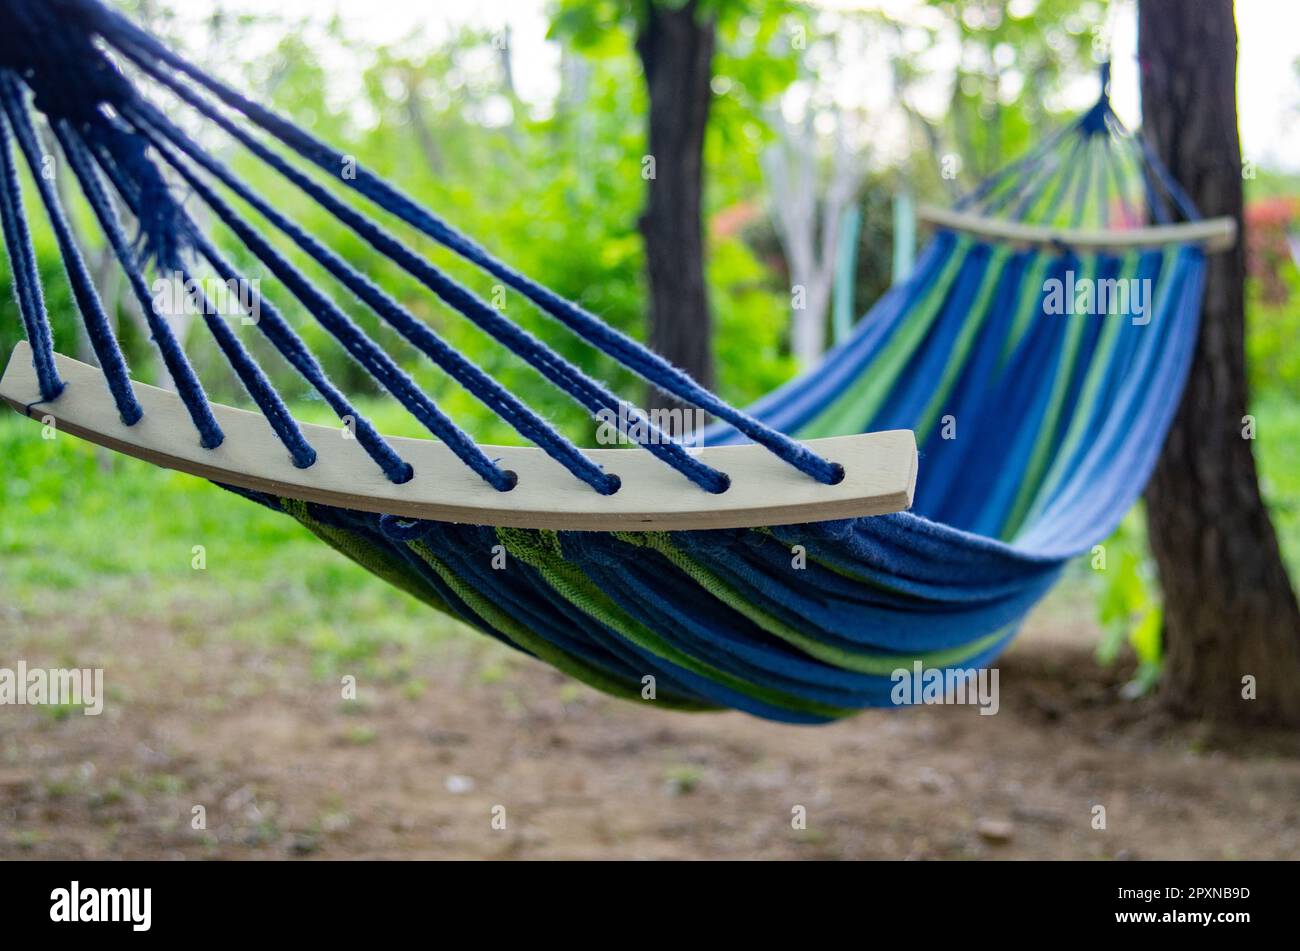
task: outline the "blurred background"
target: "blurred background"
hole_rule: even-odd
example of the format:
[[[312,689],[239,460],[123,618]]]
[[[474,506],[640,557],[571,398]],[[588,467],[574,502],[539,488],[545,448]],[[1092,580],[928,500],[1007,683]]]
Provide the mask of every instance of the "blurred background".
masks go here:
[[[962,708],[875,713],[813,732],[751,721],[738,714],[673,715],[609,701],[430,612],[319,544],[295,523],[204,483],[58,437],[6,411],[0,424],[0,662],[105,667],[109,706],[99,719],[62,707],[0,711],[0,856],[872,856],[1285,857],[1300,854],[1300,770],[1294,736],[1236,735],[1168,722],[1147,700],[1161,664],[1159,593],[1137,513],[1110,540],[1107,572],[1075,565],[1003,663],[1003,711],[990,725]],[[791,286],[803,286],[824,347],[841,338],[909,263],[920,242],[912,212],[919,202],[947,203],[1096,99],[1098,63],[1111,58],[1116,109],[1139,125],[1134,4],[1091,0],[840,0],[803,4],[719,2],[703,197],[717,390],[741,406],[787,380],[816,355],[792,349]],[[356,156],[506,261],[642,340],[647,299],[641,215],[648,101],[630,5],[614,0],[484,0],[478,3],[224,0],[126,0],[118,5],[217,75]],[[1248,223],[1248,367],[1262,483],[1294,579],[1300,571],[1300,14],[1288,0],[1238,0],[1239,96]],[[273,173],[194,125],[205,143],[516,393],[589,445],[592,426],[536,376],[310,204],[276,190]],[[77,197],[68,196],[136,379],[168,384],[140,313]],[[413,422],[368,394],[372,385],[268,278],[263,285],[384,432],[419,436]],[[60,352],[89,353],[49,230],[36,230],[39,261]],[[480,442],[510,442],[514,433],[457,387],[426,368],[418,380]],[[518,299],[508,313],[634,402],[641,390],[618,366],[557,333]],[[204,331],[175,322],[215,401],[245,400]],[[0,261],[0,355],[22,336],[6,265]],[[290,375],[274,380],[301,418],[325,422],[329,414]],[[418,248],[487,298],[492,283],[427,242]],[[1126,831],[1107,837],[1089,828],[1090,808],[1103,802]],[[506,802],[515,819],[504,834],[489,828],[490,807]],[[820,819],[793,837],[788,816],[798,803]],[[394,339],[358,306],[352,315],[383,343]],[[358,702],[340,702],[339,682],[357,677]],[[194,828],[193,805],[205,805],[206,825]]]

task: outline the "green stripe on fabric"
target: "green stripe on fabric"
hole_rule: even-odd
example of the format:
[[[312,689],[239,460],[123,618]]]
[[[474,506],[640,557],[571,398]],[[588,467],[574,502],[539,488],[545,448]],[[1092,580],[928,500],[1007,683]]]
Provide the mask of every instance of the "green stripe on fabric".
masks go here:
[[[895,586],[884,583],[878,579],[860,575],[848,569],[828,561],[812,552],[805,552],[808,561],[834,574],[873,590],[884,592],[895,595],[908,596],[901,586]],[[779,537],[771,527],[760,527],[749,530],[770,536],[783,545],[793,544]]]
[[[279,502],[282,508],[321,540],[379,578],[441,612],[454,615],[450,608],[417,572],[399,558],[357,534],[320,523],[309,514],[307,503],[298,500],[281,498]]]
[[[860,375],[836,400],[794,434],[801,439],[861,433],[877,412],[940,312],[972,242],[967,238],[960,238],[956,244],[939,277],[901,323],[888,342],[869,362]]]
[[[457,576],[448,567],[424,541],[408,542],[408,547],[432,568],[461,599],[490,625],[517,645],[566,674],[602,692],[625,699],[640,699],[640,694],[638,689],[569,654],[533,632]],[[664,704],[681,709],[704,709],[701,705],[665,698]]]
[[[510,554],[537,570],[554,589],[573,605],[643,649],[669,662],[745,695],[773,706],[823,717],[838,719],[856,713],[856,709],[836,707],[800,698],[775,689],[753,684],[693,656],[667,641],[624,611],[579,569],[563,557],[553,531],[497,528],[497,535]]]
[[[982,282],[974,298],[966,319],[950,353],[943,376],[936,387],[932,398],[914,425],[915,431],[922,434],[929,433],[941,411],[942,405],[947,399],[965,367],[974,339],[989,315],[990,303],[1001,278],[1010,253],[1007,247],[999,245],[993,250]],[[918,442],[924,443],[923,436],[918,438]]]
[[[760,610],[719,578],[675,547],[666,535],[655,533],[640,534],[616,533],[617,537],[636,543],[637,538],[643,539],[645,545],[657,551],[716,597],[770,633],[784,640],[813,657],[846,670],[887,677],[901,667],[919,659],[926,666],[944,667],[950,666],[991,646],[1002,636],[1002,632],[996,632],[957,648],[913,654],[887,654],[851,651],[818,642],[778,619]]]
[[[1076,362],[1087,319],[1101,319],[1095,315],[1077,314],[1041,315],[1046,319],[1060,319],[1068,321],[1065,340],[1046,409],[1039,423],[1036,439],[1024,471],[1018,475],[1018,489],[1015,500],[999,532],[999,537],[1005,539],[1013,535],[1019,526],[1041,483],[1064,409],[1064,401],[1076,372]],[[1099,269],[1099,258],[1092,256],[1082,263],[1080,280],[1095,280]]]
[[[1123,326],[1122,319],[1108,318],[1090,365],[1066,434],[1041,484],[1036,491],[1028,512],[1016,526],[1016,531],[1033,522],[1039,512],[1059,486],[1092,419],[1100,388],[1110,367]],[[1136,253],[1126,254],[1117,279],[1127,280],[1137,273],[1141,257]]]
[[[1032,322],[1035,313],[1039,312],[1046,276],[1051,266],[1051,258],[1039,252],[1031,265],[1026,268],[1026,276],[1022,284],[1014,318],[1007,339],[1006,346],[999,362],[999,370],[1003,369],[1020,343]]]

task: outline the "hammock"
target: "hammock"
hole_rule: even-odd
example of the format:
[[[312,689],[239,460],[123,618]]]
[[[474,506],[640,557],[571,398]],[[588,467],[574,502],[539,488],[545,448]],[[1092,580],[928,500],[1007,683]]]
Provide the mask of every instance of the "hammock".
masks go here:
[[[971,670],[991,663],[1069,559],[1105,538],[1140,494],[1174,413],[1195,343],[1206,252],[1232,240],[1230,223],[1205,222],[1139,139],[1124,130],[1103,94],[1094,108],[976,189],[951,212],[925,212],[939,226],[908,279],[892,288],[819,367],[741,412],[634,341],[504,264],[364,167],[223,85],[98,0],[8,0],[0,15],[0,215],[27,341],[14,352],[0,394],[20,411],[116,448],[197,473],[297,520],[340,552],[422,601],[607,693],[682,709],[734,708],[775,720],[815,724],[891,703],[896,670]],[[621,429],[646,450],[582,451],[198,143],[118,70],[117,62],[172,94],[593,413],[619,412],[618,398],[334,192],[342,186],[482,269],[579,337],[673,396],[716,417],[705,451],[695,454],[645,420]],[[271,300],[258,297],[255,329],[343,420],[362,453],[336,467],[319,429],[297,423],[231,323],[203,308],[203,320],[260,414],[214,406],[151,295],[145,272],[190,274],[197,261],[227,282],[245,275],[195,222],[167,179],[177,180],[316,321],[439,441],[385,439],[335,386]],[[32,108],[42,112],[148,320],[175,393],[134,384],[55,190],[45,176]],[[476,445],[276,243],[285,239],[538,448],[506,450]],[[100,369],[92,369],[54,353],[13,145],[30,167]],[[501,518],[415,518],[398,502],[428,461],[448,484],[451,460],[473,472],[476,489],[504,501],[476,508]],[[510,452],[537,454],[551,467],[547,513],[503,500],[532,489],[509,463]],[[637,497],[630,471],[667,488],[654,506]],[[1079,288],[1110,295],[1131,294],[1123,308],[1089,305]],[[139,222],[138,248],[125,235],[112,194]],[[582,522],[593,501],[621,508],[613,521]],[[272,240],[229,201],[233,194],[279,233]],[[198,430],[197,447],[177,435],[176,418]]]

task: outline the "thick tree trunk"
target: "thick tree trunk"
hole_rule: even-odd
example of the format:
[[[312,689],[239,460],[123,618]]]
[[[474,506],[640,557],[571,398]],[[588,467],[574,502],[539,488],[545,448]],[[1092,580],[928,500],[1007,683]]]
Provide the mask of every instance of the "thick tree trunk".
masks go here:
[[[1244,357],[1244,241],[1231,252],[1209,258],[1202,324],[1188,386],[1147,493],[1151,545],[1158,563],[1165,604],[1165,667],[1160,690],[1166,705],[1180,714],[1232,721],[1300,722],[1300,613],[1258,485],[1251,440],[1243,438],[1243,417],[1248,413]],[[1242,227],[1243,193],[1236,106],[1236,36],[1232,0],[1139,0],[1139,37],[1144,125],[1158,155],[1206,216],[1232,215]],[[1242,697],[1245,677],[1255,678],[1256,700]]]
[[[645,243],[649,288],[649,345],[706,387],[714,384],[710,318],[704,272],[704,248],[701,217],[703,146],[711,95],[711,65],[715,42],[713,22],[698,14],[694,0],[675,10],[659,5],[653,0],[645,0],[646,9],[635,45],[644,68],[650,99],[648,149],[652,161],[642,166],[648,178],[648,199],[640,224]],[[676,405],[653,389],[646,397],[650,407]]]

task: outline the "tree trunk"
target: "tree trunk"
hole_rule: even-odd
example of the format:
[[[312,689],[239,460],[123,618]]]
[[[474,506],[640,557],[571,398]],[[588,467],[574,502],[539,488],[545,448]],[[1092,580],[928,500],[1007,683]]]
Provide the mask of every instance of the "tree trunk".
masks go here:
[[[710,320],[704,271],[704,248],[701,215],[703,144],[711,97],[711,64],[715,40],[713,22],[698,15],[696,0],[691,0],[679,9],[664,8],[652,0],[647,0],[635,46],[644,68],[649,95],[649,160],[642,165],[648,181],[648,200],[639,224],[645,241],[649,290],[649,345],[708,388],[714,381]],[[652,388],[646,399],[649,407],[672,407],[677,403]]]
[[[1243,438],[1243,418],[1248,412],[1244,356],[1244,240],[1231,251],[1209,258],[1202,324],[1186,392],[1147,492],[1151,545],[1158,564],[1165,602],[1165,665],[1160,690],[1165,704],[1179,714],[1220,720],[1300,723],[1300,613],[1258,485],[1251,440]],[[1236,36],[1232,0],[1139,0],[1139,37],[1144,125],[1155,150],[1205,216],[1231,215],[1243,226],[1242,168],[1236,109]],[[1245,677],[1255,678],[1256,700],[1243,696]]]

